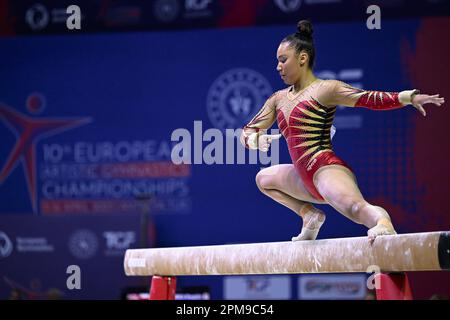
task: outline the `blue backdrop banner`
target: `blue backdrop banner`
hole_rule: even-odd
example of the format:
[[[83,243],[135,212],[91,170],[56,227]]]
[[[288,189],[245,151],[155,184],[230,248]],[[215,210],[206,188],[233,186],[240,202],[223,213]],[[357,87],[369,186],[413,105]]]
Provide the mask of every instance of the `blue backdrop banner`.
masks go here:
[[[102,266],[119,270],[122,266],[119,255],[105,256],[109,232],[132,232],[138,238],[136,214],[150,211],[157,230],[156,246],[206,245],[249,242],[284,241],[298,234],[301,221],[294,213],[260,193],[255,183],[255,176],[260,168],[276,163],[291,163],[284,140],[267,155],[245,152],[243,159],[235,131],[247,123],[274,91],[285,88],[276,70],[276,50],[281,39],[295,30],[294,26],[269,27],[193,31],[0,38],[0,229],[16,247],[36,238],[39,245],[52,251],[41,251],[42,259],[33,259],[34,252],[21,252],[14,249],[10,256],[1,258],[1,275],[24,286],[47,270],[55,270],[56,278],[41,285],[64,291],[65,267],[79,263],[86,276],[86,288],[90,278],[100,280]],[[421,141],[430,141],[431,131],[419,129],[424,121],[431,125],[443,117],[444,109],[431,108],[425,120],[412,107],[388,112],[339,107],[335,119],[337,132],[333,140],[334,151],[354,168],[362,192],[370,202],[385,207],[392,216],[398,232],[429,231],[448,228],[449,221],[439,208],[445,197],[434,189],[448,190],[447,183],[425,181],[417,161],[430,150]],[[436,21],[383,21],[382,30],[367,30],[365,23],[317,24],[315,30],[317,57],[315,71],[319,78],[341,80],[355,86],[371,90],[398,91],[420,86],[410,71],[423,51],[425,60],[434,61],[421,36],[443,30]],[[321,206],[328,218],[318,238],[364,236],[367,229],[350,221],[328,206]],[[105,254],[104,260],[92,265],[76,259],[68,244],[73,233],[87,229],[92,231],[80,235],[97,239],[96,259]],[[99,283],[92,295],[111,297],[113,282],[123,278],[115,276]],[[430,79],[424,86],[434,84],[431,94],[448,92],[448,82]],[[26,266],[32,269],[23,269],[28,278],[18,281],[14,271]],[[215,297],[222,297],[221,286],[212,280]],[[427,216],[424,216],[423,197],[427,197]],[[188,160],[180,164],[173,160],[177,157]],[[437,146],[441,135],[433,138]],[[448,176],[448,168],[439,173]]]

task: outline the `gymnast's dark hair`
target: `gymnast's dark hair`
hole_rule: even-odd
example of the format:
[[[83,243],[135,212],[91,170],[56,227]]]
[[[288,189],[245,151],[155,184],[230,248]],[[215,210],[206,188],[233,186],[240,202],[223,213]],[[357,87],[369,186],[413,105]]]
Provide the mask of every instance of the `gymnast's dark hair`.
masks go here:
[[[301,51],[305,51],[309,57],[309,61],[308,66],[312,69],[314,65],[315,57],[315,51],[312,34],[313,34],[313,27],[311,22],[307,20],[300,20],[297,25],[297,32],[290,35],[284,38],[281,42],[286,42],[290,44],[290,46],[294,48],[298,55]]]

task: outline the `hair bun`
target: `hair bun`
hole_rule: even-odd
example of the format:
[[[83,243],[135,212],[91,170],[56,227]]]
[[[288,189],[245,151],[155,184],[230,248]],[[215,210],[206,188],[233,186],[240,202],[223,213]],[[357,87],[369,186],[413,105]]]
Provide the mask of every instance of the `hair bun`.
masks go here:
[[[297,26],[297,30],[296,34],[298,37],[307,39],[312,40],[313,28],[312,24],[310,21],[306,20],[302,20],[298,22]]]

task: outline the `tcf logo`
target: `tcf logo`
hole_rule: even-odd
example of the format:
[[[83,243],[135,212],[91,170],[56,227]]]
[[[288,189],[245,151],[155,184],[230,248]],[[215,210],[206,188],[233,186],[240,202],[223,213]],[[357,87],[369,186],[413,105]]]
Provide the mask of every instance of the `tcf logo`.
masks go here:
[[[261,292],[268,288],[269,284],[269,280],[264,278],[265,279],[259,278],[250,278],[252,279],[247,279],[246,282],[248,291]]]

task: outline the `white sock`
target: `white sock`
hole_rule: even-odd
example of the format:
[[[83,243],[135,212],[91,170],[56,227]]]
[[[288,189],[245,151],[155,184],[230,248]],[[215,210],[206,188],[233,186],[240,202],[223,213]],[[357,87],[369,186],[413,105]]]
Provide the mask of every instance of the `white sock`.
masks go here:
[[[303,224],[301,232],[298,236],[290,238],[293,241],[312,240],[316,239],[321,227],[325,220],[319,222],[319,217],[326,216],[320,211],[316,209],[313,211],[311,211],[305,214],[303,219],[307,222]]]

